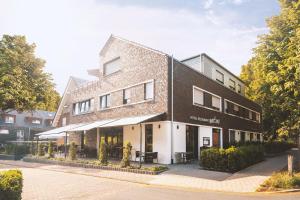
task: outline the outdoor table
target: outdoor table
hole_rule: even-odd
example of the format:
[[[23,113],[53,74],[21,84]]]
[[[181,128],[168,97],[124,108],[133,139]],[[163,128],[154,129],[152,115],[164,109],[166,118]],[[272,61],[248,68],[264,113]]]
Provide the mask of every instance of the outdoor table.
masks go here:
[[[177,159],[178,157],[180,158],[179,163],[187,163],[191,161],[192,159],[192,157],[193,153],[191,152],[177,152],[175,153],[176,157],[178,155]]]

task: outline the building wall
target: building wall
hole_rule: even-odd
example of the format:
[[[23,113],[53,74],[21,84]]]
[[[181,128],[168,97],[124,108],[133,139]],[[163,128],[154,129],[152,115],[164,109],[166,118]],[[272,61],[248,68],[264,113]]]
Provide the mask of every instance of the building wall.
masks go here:
[[[244,119],[224,113],[224,99],[227,99],[244,106],[255,111],[261,113],[261,107],[253,102],[231,90],[219,84],[200,73],[198,73],[194,70],[175,60],[174,65],[174,121],[184,122],[185,123],[202,125],[207,126],[215,126],[223,128],[223,138],[224,144],[228,144],[229,140],[228,129],[233,129],[257,132],[261,132],[261,124],[253,121]],[[220,96],[222,99],[222,112],[211,110],[201,107],[193,105],[193,85]],[[220,120],[220,123],[212,123],[195,120],[190,116],[195,116],[200,118],[211,119],[215,118]],[[172,119],[169,114],[168,119]],[[169,109],[172,107],[170,105]]]
[[[77,89],[69,92],[69,99],[64,107],[64,113],[70,117],[68,123],[75,123],[90,122],[103,119],[127,117],[129,116],[146,115],[156,113],[162,113],[167,112],[168,82],[168,60],[166,56],[160,53],[117,39],[112,39],[101,53],[100,58],[100,66],[99,71],[101,80],[84,85]],[[89,113],[78,115],[73,115],[72,112],[73,103],[80,102],[94,97],[94,103],[93,110]],[[121,70],[108,76],[103,76],[103,64],[117,57],[120,57],[121,65]],[[144,81],[154,80],[154,99],[149,101],[144,101]],[[100,110],[100,96],[107,93],[112,93],[111,104],[113,108],[102,110]],[[123,94],[122,89],[126,87],[130,87],[132,100],[133,105],[122,105]],[[141,100],[142,102],[135,104],[134,103]],[[59,121],[61,121],[62,115]]]

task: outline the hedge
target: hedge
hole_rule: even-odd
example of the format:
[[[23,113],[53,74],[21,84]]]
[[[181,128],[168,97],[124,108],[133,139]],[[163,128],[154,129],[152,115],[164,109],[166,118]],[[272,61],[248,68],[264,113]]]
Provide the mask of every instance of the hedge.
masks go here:
[[[235,147],[233,146],[226,149],[213,148],[201,150],[201,154],[200,158],[202,167],[209,169],[218,171],[233,172],[238,171],[251,165],[259,162],[264,159],[264,150],[262,145],[249,145],[245,146]]]
[[[21,198],[23,183],[22,172],[19,170],[10,170],[6,171],[0,172],[0,200],[21,200]]]
[[[274,154],[284,152],[288,150],[294,146],[294,143],[285,141],[272,141],[264,143],[264,148],[266,153],[269,154]]]

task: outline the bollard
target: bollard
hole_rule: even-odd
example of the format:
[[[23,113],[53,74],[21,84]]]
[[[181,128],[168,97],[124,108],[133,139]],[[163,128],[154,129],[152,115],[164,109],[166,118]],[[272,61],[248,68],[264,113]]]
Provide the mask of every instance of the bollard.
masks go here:
[[[293,176],[293,166],[294,156],[290,154],[288,156],[288,174],[291,176]]]

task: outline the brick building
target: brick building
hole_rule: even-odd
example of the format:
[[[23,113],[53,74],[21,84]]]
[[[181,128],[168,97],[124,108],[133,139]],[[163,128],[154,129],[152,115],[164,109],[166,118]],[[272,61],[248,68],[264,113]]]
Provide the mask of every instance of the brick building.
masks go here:
[[[179,61],[164,53],[115,36],[111,36],[100,52],[100,68],[88,70],[89,75],[98,77],[96,81],[86,81],[71,77],[68,83],[53,122],[54,126],[63,127],[43,134],[44,136],[52,134],[62,136],[68,132],[68,142],[74,141],[82,147],[97,148],[101,139],[113,147],[119,148],[123,146],[124,141],[130,141],[132,145],[132,159],[135,159],[136,152],[157,152],[159,163],[169,164],[175,161],[175,153],[180,152],[190,152],[195,159],[199,159],[200,147],[207,146],[223,147],[233,142],[242,141],[262,141],[261,128],[261,107],[244,96],[245,83],[221,65],[205,54],[203,54]]]

